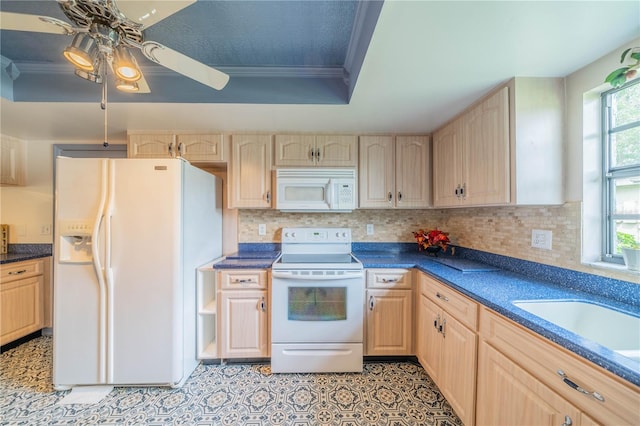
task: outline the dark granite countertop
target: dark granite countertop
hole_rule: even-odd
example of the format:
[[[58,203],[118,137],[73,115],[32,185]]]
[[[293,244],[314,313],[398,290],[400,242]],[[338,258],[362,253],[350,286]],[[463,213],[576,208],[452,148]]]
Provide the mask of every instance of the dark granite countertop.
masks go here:
[[[0,264],[5,264],[52,256],[52,244],[10,244],[9,247],[8,253],[4,254],[0,254]]]
[[[580,300],[605,305],[634,316],[640,316],[640,284],[612,279],[531,262],[459,248],[457,253],[471,265],[490,265],[493,271],[463,272],[441,263],[437,259],[415,251],[399,251],[385,246],[378,250],[366,249],[359,251],[354,247],[354,254],[363,264],[365,268],[415,268],[430,275],[484,305],[632,383],[640,387],[640,362],[628,358],[521,309],[513,305],[513,301],[530,300],[556,300],[561,299]],[[260,255],[241,251],[213,266],[217,268],[270,268],[280,251],[265,251]]]

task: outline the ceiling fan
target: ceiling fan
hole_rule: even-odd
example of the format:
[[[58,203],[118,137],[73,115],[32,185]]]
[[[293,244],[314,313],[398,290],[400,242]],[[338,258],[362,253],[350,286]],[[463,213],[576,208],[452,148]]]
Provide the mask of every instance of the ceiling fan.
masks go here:
[[[228,75],[154,41],[145,41],[143,31],[148,27],[190,5],[197,0],[158,0],[150,1],[128,0],[56,0],[63,12],[75,25],[51,17],[7,12],[0,12],[0,29],[5,30],[28,31],[74,36],[71,44],[64,49],[63,56],[75,66],[75,74],[85,79],[99,84],[104,83],[108,68],[114,73],[116,89],[127,92],[150,93],[149,88],[135,58],[129,50],[133,48],[138,49],[150,60],[185,76],[217,90],[223,89],[229,80]]]

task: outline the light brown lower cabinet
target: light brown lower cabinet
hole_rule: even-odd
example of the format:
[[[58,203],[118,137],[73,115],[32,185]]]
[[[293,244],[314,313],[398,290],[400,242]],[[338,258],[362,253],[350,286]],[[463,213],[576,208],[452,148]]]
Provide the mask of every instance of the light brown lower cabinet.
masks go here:
[[[465,425],[470,426],[474,424],[475,415],[477,343],[476,326],[477,304],[466,297],[423,273],[418,273],[419,291],[419,302],[417,308],[417,336],[416,354],[421,364],[435,383]]]
[[[44,278],[45,260],[37,259],[0,265],[0,346],[44,328],[45,276]]]
[[[480,310],[480,333],[481,341],[479,345],[476,425],[592,425],[596,424],[611,425],[640,425],[640,388],[628,382],[485,307]]]
[[[409,269],[394,269],[374,269],[366,271],[367,281],[365,316],[365,355],[387,355],[394,356],[413,355],[413,294],[412,283],[413,271]]]
[[[268,299],[268,274],[266,270],[226,270],[220,272],[219,276],[221,287],[219,294],[220,310],[220,358],[261,358],[270,356]]]

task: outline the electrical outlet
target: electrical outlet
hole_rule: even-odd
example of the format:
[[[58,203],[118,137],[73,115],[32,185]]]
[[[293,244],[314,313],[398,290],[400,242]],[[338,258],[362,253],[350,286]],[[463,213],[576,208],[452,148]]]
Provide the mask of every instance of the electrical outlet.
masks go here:
[[[548,230],[541,230],[533,229],[531,237],[531,247],[538,248],[548,250],[552,250],[552,231]]]
[[[51,225],[47,224],[42,224],[41,227],[40,234],[43,235],[50,235],[51,233]]]
[[[366,231],[367,235],[373,235],[374,233],[374,225],[372,224],[367,224],[366,227]]]
[[[262,236],[266,235],[266,224],[259,224],[258,229],[258,234]]]

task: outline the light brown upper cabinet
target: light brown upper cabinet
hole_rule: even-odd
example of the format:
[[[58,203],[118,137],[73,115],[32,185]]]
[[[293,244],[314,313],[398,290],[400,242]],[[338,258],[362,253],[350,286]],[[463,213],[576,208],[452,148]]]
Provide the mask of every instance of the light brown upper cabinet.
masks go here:
[[[359,207],[380,209],[393,208],[426,208],[430,206],[431,188],[430,145],[429,136],[361,136],[359,147],[359,192],[360,196]]]
[[[433,207],[454,207],[496,205],[540,205],[561,204],[563,200],[563,137],[564,83],[562,79],[550,78],[522,78],[518,77],[488,95],[462,114],[435,132],[433,138]]]
[[[22,140],[4,135],[1,135],[0,140],[0,185],[25,185],[25,153],[24,144]]]
[[[231,144],[231,160],[229,164],[229,199],[229,208],[271,208],[272,202],[271,182],[272,178],[272,135],[248,134],[246,135],[232,135]]]
[[[178,155],[193,163],[203,163],[218,162],[226,160],[224,153],[224,146],[222,134],[178,134],[176,137],[177,146],[176,147]]]
[[[312,135],[293,134],[289,135],[275,135],[275,157],[274,162],[276,167],[302,166],[337,167],[356,167],[358,162],[357,137],[348,135]]]
[[[176,134],[171,133],[149,134],[138,134],[134,133],[128,135],[128,158],[165,158],[182,157],[191,162],[198,163],[215,163],[225,160],[223,148],[223,138],[222,134]]]

